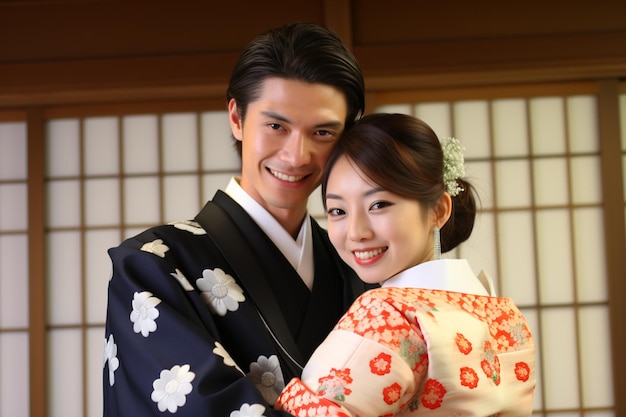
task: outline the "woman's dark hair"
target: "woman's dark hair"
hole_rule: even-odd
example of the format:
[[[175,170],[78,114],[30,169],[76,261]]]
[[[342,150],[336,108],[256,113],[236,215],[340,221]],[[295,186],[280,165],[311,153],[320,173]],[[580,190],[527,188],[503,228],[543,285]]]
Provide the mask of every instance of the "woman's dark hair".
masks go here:
[[[445,190],[443,175],[443,153],[439,139],[432,129],[420,119],[402,114],[380,114],[368,115],[357,121],[351,129],[344,131],[328,161],[322,180],[322,197],[325,205],[328,175],[340,156],[345,156],[350,160],[374,183],[384,189],[403,197],[417,200],[426,209],[434,209]],[[452,199],[452,210],[450,218],[441,229],[441,241],[442,253],[451,250],[469,238],[473,229],[476,213],[476,203],[473,186],[463,179],[457,179],[458,184],[464,190]]]
[[[332,86],[336,88],[344,94],[347,104],[347,118],[344,125],[348,128],[363,114],[365,105],[363,76],[358,62],[336,33],[322,26],[311,23],[296,22],[277,28],[268,30],[255,38],[244,49],[231,75],[226,95],[227,101],[235,99],[240,117],[245,120],[246,112],[249,104],[259,98],[263,83],[267,77],[276,77]],[[239,153],[241,156],[241,141],[235,141]]]

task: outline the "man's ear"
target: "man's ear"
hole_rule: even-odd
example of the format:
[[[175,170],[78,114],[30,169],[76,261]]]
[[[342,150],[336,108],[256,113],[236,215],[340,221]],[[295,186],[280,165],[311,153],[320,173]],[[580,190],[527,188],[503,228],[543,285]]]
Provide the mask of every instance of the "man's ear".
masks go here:
[[[231,99],[228,104],[229,120],[231,129],[233,136],[236,140],[241,141],[242,137],[243,125],[242,120],[239,114],[237,105],[235,99]]]
[[[441,229],[445,224],[448,220],[451,214],[452,206],[452,200],[450,196],[447,192],[444,192],[440,198],[434,210],[435,220],[435,225]]]

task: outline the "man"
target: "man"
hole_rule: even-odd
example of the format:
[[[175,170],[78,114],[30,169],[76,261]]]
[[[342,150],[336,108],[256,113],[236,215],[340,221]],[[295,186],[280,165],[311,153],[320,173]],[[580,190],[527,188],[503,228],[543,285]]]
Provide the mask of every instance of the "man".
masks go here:
[[[323,169],[337,139],[364,111],[364,88],[362,75],[356,60],[334,33],[316,24],[295,23],[263,33],[246,47],[234,69],[227,92],[229,121],[242,164],[241,176],[233,178],[224,191],[218,191],[194,220],[159,226],[146,231],[110,250],[114,273],[110,280],[104,355],[104,415],[109,416],[134,416],[159,415],[166,411],[186,416],[257,416],[286,415],[271,408],[286,382],[299,375],[303,365],[352,301],[367,288],[338,257],[322,228],[307,214],[307,199],[320,183]]]

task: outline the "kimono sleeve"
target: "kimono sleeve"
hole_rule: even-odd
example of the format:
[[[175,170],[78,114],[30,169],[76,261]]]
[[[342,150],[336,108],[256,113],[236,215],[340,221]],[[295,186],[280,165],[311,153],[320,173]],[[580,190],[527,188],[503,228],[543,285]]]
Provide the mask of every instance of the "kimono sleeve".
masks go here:
[[[414,399],[426,370],[427,352],[424,339],[418,328],[409,324],[405,317],[393,305],[381,300],[371,303],[372,298],[368,295],[357,300],[340,323],[317,349],[305,367],[301,379],[295,378],[289,381],[275,405],[295,415],[337,416],[382,415],[396,415],[409,406]]]
[[[211,313],[192,284],[168,257],[168,243],[161,238],[150,241],[131,240],[109,251],[113,264],[113,274],[109,285],[103,361],[103,388],[104,416],[112,417],[127,416],[137,417],[170,414],[182,416],[277,415],[286,416],[285,412],[275,412],[217,339]]]

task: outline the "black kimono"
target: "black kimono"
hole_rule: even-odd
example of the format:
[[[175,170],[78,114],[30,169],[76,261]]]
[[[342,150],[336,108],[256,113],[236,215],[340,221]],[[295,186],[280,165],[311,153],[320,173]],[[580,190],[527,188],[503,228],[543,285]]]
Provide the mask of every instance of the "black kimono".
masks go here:
[[[223,192],[219,191],[194,220],[154,227],[108,251],[113,262],[113,275],[109,284],[104,356],[104,415],[137,417],[167,413],[186,416],[257,416],[286,415],[272,409],[272,405],[285,384],[294,376],[299,376],[302,366],[356,297],[368,287],[340,260],[323,229],[313,219],[311,229],[314,252],[314,284],[311,292],[287,260],[268,237],[242,208]]]

